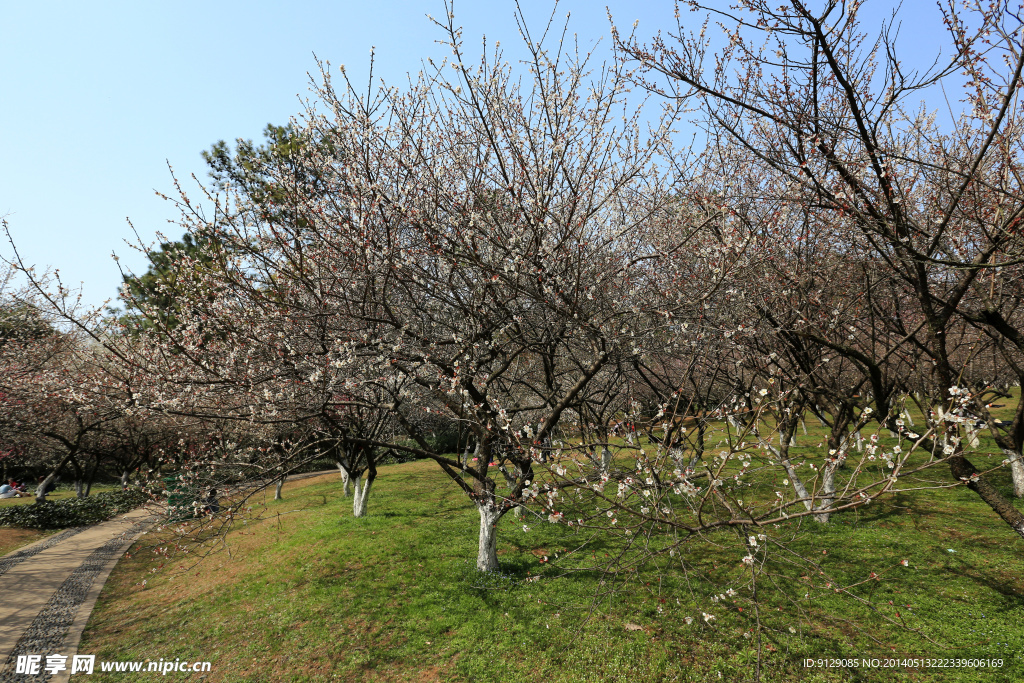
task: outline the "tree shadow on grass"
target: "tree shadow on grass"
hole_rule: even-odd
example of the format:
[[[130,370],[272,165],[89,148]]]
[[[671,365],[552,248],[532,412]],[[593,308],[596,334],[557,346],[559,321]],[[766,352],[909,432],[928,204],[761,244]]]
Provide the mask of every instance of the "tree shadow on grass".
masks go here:
[[[956,573],[965,578],[969,579],[978,585],[983,586],[1016,602],[1018,608],[1024,607],[1024,591],[1020,589],[1019,576],[1009,580],[1001,580],[993,576],[980,573],[976,568],[962,561],[956,569]]]

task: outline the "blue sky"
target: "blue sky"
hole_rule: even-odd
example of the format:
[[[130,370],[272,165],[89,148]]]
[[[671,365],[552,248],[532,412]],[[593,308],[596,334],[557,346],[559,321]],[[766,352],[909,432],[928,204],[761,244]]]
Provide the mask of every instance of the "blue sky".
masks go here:
[[[7,219],[19,251],[29,264],[58,267],[68,284],[84,283],[84,300],[94,306],[115,295],[121,277],[110,253],[121,255],[121,263],[142,273],[146,261],[123,242],[135,238],[125,218],[130,218],[141,238],[150,242],[158,230],[176,240],[182,231],[167,221],[176,217],[172,207],[153,193],[155,189],[173,194],[168,162],[183,180],[207,178],[200,152],[219,139],[258,138],[266,123],[283,123],[302,109],[298,98],[308,95],[308,73],[315,70],[313,54],[345,67],[364,82],[371,46],[376,46],[376,74],[392,84],[401,84],[407,72],[418,72],[422,58],[446,56],[427,14],[444,15],[441,0],[304,1],[276,2],[54,2],[36,1],[0,5],[0,214]],[[456,12],[470,55],[478,52],[482,34],[511,47],[517,37],[511,0],[457,3]],[[903,4],[905,49],[914,57],[934,52],[941,25],[933,2],[909,0]],[[562,0],[557,15],[572,14],[571,28],[587,46],[601,39],[607,49],[609,28],[604,2]],[[612,1],[607,3],[621,27],[639,20],[639,36],[651,36],[674,19],[672,3]],[[549,1],[522,1],[531,26],[542,26],[551,10]],[[868,17],[882,17],[893,3],[873,2]],[[10,245],[2,244],[0,254],[10,256]]]

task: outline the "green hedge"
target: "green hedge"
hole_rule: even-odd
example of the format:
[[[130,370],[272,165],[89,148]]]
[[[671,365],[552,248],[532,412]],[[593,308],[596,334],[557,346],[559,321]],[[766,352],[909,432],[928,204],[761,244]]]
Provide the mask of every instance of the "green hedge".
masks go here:
[[[0,526],[45,529],[57,529],[95,524],[106,520],[140,506],[150,500],[147,494],[138,490],[130,489],[122,491],[103,492],[96,495],[83,498],[73,498],[26,505],[17,505],[0,508]]]

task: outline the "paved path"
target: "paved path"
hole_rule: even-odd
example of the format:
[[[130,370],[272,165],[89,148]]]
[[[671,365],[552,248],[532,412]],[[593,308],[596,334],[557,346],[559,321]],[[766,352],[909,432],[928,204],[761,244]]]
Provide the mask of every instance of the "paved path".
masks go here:
[[[0,681],[59,680],[46,676],[33,677],[14,673],[17,656],[23,654],[32,655],[60,654],[69,656],[74,653],[65,649],[69,635],[74,635],[75,649],[100,589],[125,548],[143,531],[154,515],[143,507],[130,513],[94,526],[66,531],[31,545],[0,559],[0,640]]]
[[[0,558],[0,683],[38,681],[61,683],[69,679],[72,659],[100,592],[110,573],[129,545],[157,518],[152,509],[142,508],[98,525],[65,530]],[[43,665],[47,654],[67,655],[67,671],[52,676],[44,673],[36,676],[15,673],[18,655],[42,655]],[[287,480],[292,481],[339,472],[330,470],[289,476]]]

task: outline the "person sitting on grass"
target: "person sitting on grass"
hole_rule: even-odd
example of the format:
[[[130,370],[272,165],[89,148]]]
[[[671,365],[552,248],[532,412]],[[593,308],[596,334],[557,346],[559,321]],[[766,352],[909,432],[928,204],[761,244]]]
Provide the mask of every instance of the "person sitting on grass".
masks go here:
[[[13,498],[20,497],[18,493],[17,489],[9,484],[3,484],[0,488],[0,499]]]

